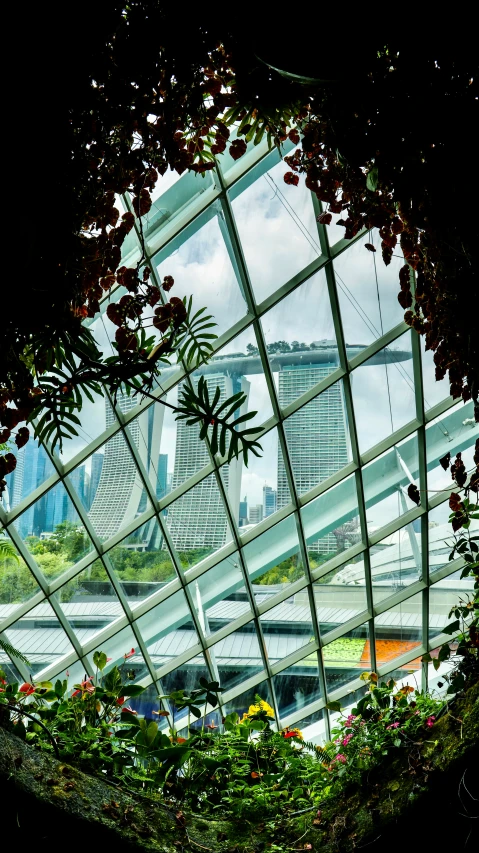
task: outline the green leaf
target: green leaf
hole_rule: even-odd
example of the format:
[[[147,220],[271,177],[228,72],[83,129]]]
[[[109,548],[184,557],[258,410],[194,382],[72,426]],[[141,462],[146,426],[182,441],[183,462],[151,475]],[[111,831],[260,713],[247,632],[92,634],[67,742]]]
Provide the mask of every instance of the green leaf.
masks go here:
[[[339,711],[341,710],[341,706],[339,701],[333,701],[326,704],[326,708],[331,711]]]
[[[366,186],[369,191],[375,192],[377,188],[378,182],[378,169],[375,165],[368,173],[366,180]]]
[[[139,685],[135,684],[131,684],[123,687],[121,691],[123,696],[132,698],[141,695],[145,690],[145,688]]]
[[[93,655],[93,662],[96,667],[101,671],[103,670],[107,663],[107,656],[104,652],[96,651]]]
[[[454,633],[455,632],[460,629],[460,624],[459,620],[455,620],[455,621],[451,623],[443,629],[443,633],[450,634]]]

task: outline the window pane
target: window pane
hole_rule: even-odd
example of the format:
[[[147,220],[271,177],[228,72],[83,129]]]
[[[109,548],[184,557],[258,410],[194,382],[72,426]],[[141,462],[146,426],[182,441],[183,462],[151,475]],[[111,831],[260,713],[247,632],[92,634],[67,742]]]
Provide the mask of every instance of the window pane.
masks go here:
[[[248,458],[248,468],[240,459],[222,467],[223,482],[227,488],[231,508],[240,532],[244,534],[266,518],[270,517],[280,508],[292,502],[287,480],[282,451],[279,443],[277,429],[274,428],[260,438],[262,450],[260,458],[250,454]]]
[[[338,352],[325,274],[322,269],[266,313],[261,320],[270,364],[274,377],[280,405],[285,407],[320,381],[339,365]],[[289,320],[285,329],[285,317]]]
[[[230,541],[232,537],[222,497],[216,481],[215,475],[211,474],[168,507],[166,522],[169,529],[172,542],[178,553],[181,563],[185,569],[194,565]]]
[[[254,623],[251,621],[210,648],[212,664],[221,686],[225,689],[230,689],[250,677],[263,670],[264,666],[259,643]]]
[[[285,165],[281,162],[262,175],[233,200],[232,205],[256,299],[259,303],[321,254],[311,194],[302,180],[297,187],[287,186],[283,180]]]
[[[298,495],[303,495],[340,470],[350,461],[349,436],[343,386],[343,382],[339,381],[323,392],[298,411],[288,417],[284,423],[284,427]],[[284,370],[280,377],[286,377],[285,383],[299,371],[293,370]],[[328,368],[315,368],[318,372],[323,371],[327,375]]]
[[[315,598],[317,615],[320,631],[323,635],[354,618],[360,613],[367,609],[366,589],[363,560],[358,557],[356,562],[332,571],[320,578],[313,586]]]
[[[310,556],[317,566],[343,551],[348,541],[358,541],[359,530],[358,506],[356,485],[354,476],[350,476],[309,503],[301,511],[307,544]]]
[[[369,634],[367,622],[361,626],[349,632],[322,648],[322,653],[325,669],[327,689],[329,693],[358,678],[362,672],[371,668],[370,653],[368,638]]]
[[[416,519],[415,521],[395,532],[371,548],[371,569],[374,604],[377,604],[422,577],[421,547],[421,519]]]
[[[113,586],[100,560],[97,560],[89,567],[69,581],[54,594],[67,621],[82,645],[86,644],[100,631],[125,614],[117,597]]]
[[[334,260],[334,267],[345,338],[348,344],[370,344],[403,320],[404,312],[397,300],[399,289],[399,271],[404,264],[400,247],[396,247],[390,264],[386,266],[382,260],[379,233],[374,230],[358,240]],[[376,253],[365,248],[367,243],[376,246]]]
[[[181,298],[193,296],[193,307],[196,311],[205,306],[208,308],[206,314],[213,314],[217,327],[211,331],[219,335],[225,332],[247,312],[247,306],[235,273],[235,260],[229,244],[225,242],[226,226],[221,207],[217,202],[212,208],[196,220],[155,257],[158,274],[161,280],[167,275],[172,276],[176,282],[171,294]]]
[[[137,623],[155,669],[159,669],[192,646],[198,643],[198,638],[184,592],[181,590],[163,601],[139,619]]]
[[[353,398],[360,451],[363,453],[416,417],[411,338],[411,333],[407,332],[390,346],[385,348],[354,370],[351,376]]]
[[[376,651],[378,669],[388,664],[407,652],[413,654],[415,649],[421,645],[422,639],[422,593],[419,593],[375,617]],[[404,666],[409,670],[419,668],[421,659],[417,658],[412,662]]]
[[[304,595],[299,594],[283,602],[260,616],[261,624],[268,657],[270,664],[276,663],[305,646],[315,639],[309,601]],[[313,665],[310,660],[308,666]]]
[[[176,578],[176,572],[168,548],[156,519],[152,518],[149,522],[143,525],[108,552],[108,558],[121,584],[124,593],[132,608]]]
[[[189,588],[192,601],[201,627],[205,636],[209,636],[246,612],[250,610],[242,572],[240,568],[238,553],[236,552],[190,583]]]
[[[426,428],[427,463],[428,473],[428,491],[446,490],[457,491],[457,485],[452,481],[450,471],[444,470],[439,460],[449,452],[451,455],[452,462],[456,454],[460,452],[467,471],[471,470],[474,466],[473,459],[475,442],[479,435],[479,426],[474,419],[473,403],[470,401],[464,405],[462,402],[431,422]]]
[[[280,591],[286,586],[304,575],[304,569],[300,552],[298,535],[294,516],[289,516],[245,546],[244,551],[247,567],[257,601],[263,601],[265,595],[272,595]]]
[[[407,495],[407,488],[411,482],[419,487],[419,463],[417,439],[418,435],[414,434],[386,452],[372,462],[365,466],[362,471],[368,531],[370,534],[407,512],[414,507]]]
[[[14,471],[6,477],[7,488],[3,501],[6,511],[13,510],[15,506],[28,497],[53,474],[55,469],[43,447],[31,437],[25,446],[15,452],[17,462]],[[38,530],[40,522],[36,514],[36,509],[35,505],[25,511],[17,524],[20,534],[23,537]]]
[[[36,520],[36,534],[24,536],[24,543],[45,577],[50,580],[57,577],[93,550],[93,546],[74,507],[63,484],[58,483],[36,502],[34,516]],[[23,530],[22,517],[13,522],[19,533]]]
[[[18,605],[28,600],[38,592],[40,588],[30,570],[22,558],[7,532],[2,530],[0,534],[0,626],[3,619],[10,617]]]
[[[300,710],[304,707],[321,697],[317,658],[317,653],[287,668],[273,678],[274,687],[281,719]],[[295,728],[303,729],[299,724],[294,724]],[[319,712],[318,719],[323,715]]]
[[[5,631],[7,641],[27,658],[30,664],[29,671],[40,681],[39,674],[48,667],[58,664],[64,656],[72,652],[73,648],[56,615],[50,604],[45,601],[35,607],[21,618]]]

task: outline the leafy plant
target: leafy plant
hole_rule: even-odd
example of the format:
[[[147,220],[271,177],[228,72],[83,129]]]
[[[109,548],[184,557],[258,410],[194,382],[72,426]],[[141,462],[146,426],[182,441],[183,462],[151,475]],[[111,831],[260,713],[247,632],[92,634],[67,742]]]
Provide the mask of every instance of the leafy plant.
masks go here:
[[[454,615],[454,620],[443,629],[443,633],[453,636],[457,646],[453,652],[448,641],[440,647],[437,657],[433,658],[429,652],[421,659],[426,663],[432,663],[436,671],[444,661],[452,660],[453,664],[452,671],[446,677],[449,682],[447,693],[457,693],[479,678],[479,536],[471,534],[471,520],[479,520],[479,439],[476,439],[474,459],[475,469],[468,475],[460,452],[452,463],[449,453],[441,459],[440,463],[444,470],[450,470],[451,476],[462,493],[452,492],[449,499],[449,507],[451,511],[449,518],[453,533],[453,542],[449,543],[452,549],[449,555],[449,561],[461,558],[465,564],[461,573],[461,579],[472,576],[474,580],[473,594],[459,599],[450,610],[449,619]],[[419,494],[416,487],[411,486],[408,491],[410,499],[419,504]]]

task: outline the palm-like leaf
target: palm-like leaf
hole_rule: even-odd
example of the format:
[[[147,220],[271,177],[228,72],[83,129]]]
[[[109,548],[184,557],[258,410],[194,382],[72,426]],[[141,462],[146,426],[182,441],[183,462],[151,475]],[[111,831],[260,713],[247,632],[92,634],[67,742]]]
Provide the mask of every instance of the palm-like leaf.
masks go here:
[[[5,639],[0,638],[0,649],[4,652],[11,658],[16,658],[26,665],[30,667],[30,663],[28,660],[19,650],[12,646],[9,642],[4,640]]]
[[[20,561],[16,550],[13,544],[7,539],[3,537],[0,537],[0,560],[5,561],[10,560],[19,563]]]
[[[227,461],[237,458],[242,450],[245,464],[248,465],[248,454],[250,450],[255,456],[260,456],[261,445],[253,437],[261,431],[261,427],[249,427],[245,429],[237,429],[241,425],[255,417],[256,412],[250,412],[234,417],[247,398],[243,392],[239,392],[220,404],[220,388],[216,389],[213,399],[210,400],[206,379],[202,375],[198,382],[197,391],[190,387],[183,387],[183,395],[179,400],[179,404],[175,411],[177,420],[184,419],[189,426],[200,424],[200,439],[205,439],[209,431],[211,450],[214,455],[219,452],[222,457],[227,453]]]

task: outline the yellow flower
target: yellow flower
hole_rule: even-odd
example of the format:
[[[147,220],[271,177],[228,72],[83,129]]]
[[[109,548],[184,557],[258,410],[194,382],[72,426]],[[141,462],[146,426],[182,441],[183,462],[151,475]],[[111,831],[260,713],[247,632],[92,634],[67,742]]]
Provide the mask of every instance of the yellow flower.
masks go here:
[[[264,700],[260,699],[260,701],[256,704],[250,705],[247,712],[244,713],[241,721],[243,722],[248,719],[249,719],[262,711],[266,713],[267,716],[274,718],[274,711],[272,707]]]

